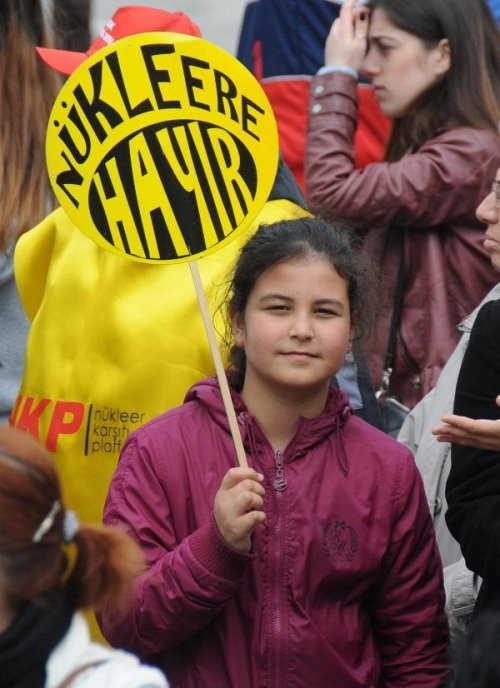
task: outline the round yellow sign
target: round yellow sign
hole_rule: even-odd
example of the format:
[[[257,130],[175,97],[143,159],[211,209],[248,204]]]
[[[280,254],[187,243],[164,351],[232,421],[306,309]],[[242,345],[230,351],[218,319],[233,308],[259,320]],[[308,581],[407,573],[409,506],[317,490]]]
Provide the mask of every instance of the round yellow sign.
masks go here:
[[[47,135],[47,161],[50,179],[58,200],[77,227],[100,246],[132,260],[161,263],[188,261],[214,251],[243,231],[254,220],[268,198],[276,173],[278,157],[278,134],[270,103],[255,78],[235,57],[207,41],[181,34],[163,32],[139,34],[117,41],[93,54],[72,74],[62,88],[51,113]]]

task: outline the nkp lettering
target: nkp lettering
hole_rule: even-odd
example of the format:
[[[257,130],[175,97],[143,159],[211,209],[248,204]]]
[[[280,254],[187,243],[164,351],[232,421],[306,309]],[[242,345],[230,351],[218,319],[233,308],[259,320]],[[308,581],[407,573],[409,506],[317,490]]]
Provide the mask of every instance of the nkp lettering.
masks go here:
[[[17,399],[10,418],[10,423],[19,429],[27,431],[46,446],[48,451],[56,452],[58,439],[62,435],[69,435],[78,432],[83,422],[85,414],[85,406],[82,402],[64,401],[55,401],[43,398],[35,400],[32,396],[19,395]],[[45,422],[48,422],[48,429],[44,441],[42,437],[42,427],[46,427]]]

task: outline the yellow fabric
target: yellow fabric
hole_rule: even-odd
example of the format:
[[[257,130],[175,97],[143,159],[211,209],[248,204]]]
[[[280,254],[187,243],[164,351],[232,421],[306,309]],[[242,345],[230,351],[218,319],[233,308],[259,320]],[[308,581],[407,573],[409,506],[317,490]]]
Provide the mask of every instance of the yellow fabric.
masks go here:
[[[162,412],[181,403],[188,388],[197,380],[215,372],[188,265],[150,265],[130,261],[101,249],[76,229],[62,209],[58,209],[19,240],[15,255],[15,272],[22,303],[32,324],[28,341],[26,366],[18,401],[12,413],[11,423],[31,432],[54,454],[68,507],[76,510],[82,521],[100,522],[103,504],[120,449],[128,433]],[[252,226],[238,238],[217,252],[197,261],[212,314],[221,299],[221,284],[234,262],[241,247],[260,224],[307,215],[306,211],[287,200],[268,201]]]

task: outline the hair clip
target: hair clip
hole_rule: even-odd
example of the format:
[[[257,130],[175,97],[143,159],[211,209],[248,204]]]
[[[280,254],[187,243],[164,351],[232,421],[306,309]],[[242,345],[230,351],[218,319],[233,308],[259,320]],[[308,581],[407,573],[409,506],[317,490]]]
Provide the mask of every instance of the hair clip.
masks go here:
[[[38,543],[42,540],[45,535],[53,526],[56,515],[60,512],[61,508],[61,504],[59,500],[55,500],[48,514],[42,521],[32,537],[32,542]]]
[[[72,543],[74,539],[80,528],[80,524],[75,512],[66,510],[64,515],[63,526],[63,542],[66,544]]]

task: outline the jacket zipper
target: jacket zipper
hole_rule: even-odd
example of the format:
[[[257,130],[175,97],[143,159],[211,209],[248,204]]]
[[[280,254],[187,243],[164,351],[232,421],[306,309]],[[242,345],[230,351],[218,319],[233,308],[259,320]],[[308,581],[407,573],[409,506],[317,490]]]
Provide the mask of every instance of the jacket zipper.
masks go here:
[[[286,477],[285,479],[283,462],[284,456],[284,452],[280,450],[277,450],[274,455],[276,474],[273,484],[275,491],[279,493],[285,490],[287,486]]]
[[[284,647],[284,614],[282,597],[283,583],[284,537],[284,527],[282,515],[282,505],[283,493],[287,487],[283,463],[284,451],[275,451],[274,457],[276,472],[273,487],[276,493],[276,520],[274,527],[276,547],[274,549],[275,555],[274,559],[273,588],[271,599],[275,601],[275,608],[273,612],[273,636],[274,640],[273,657],[273,686],[279,688],[282,684],[282,670]]]
[[[282,515],[282,503],[287,485],[284,469],[284,450],[275,451],[269,441],[266,442],[273,453],[275,468],[275,476],[272,483],[275,492],[276,520],[271,526],[274,536],[275,547],[273,549],[274,554],[273,561],[271,600],[275,602],[275,607],[272,613],[272,635],[270,652],[271,658],[272,684],[273,688],[282,688],[284,679],[283,672],[284,651],[285,641],[283,635],[285,631],[284,624],[283,583],[284,575],[283,566],[285,545],[284,538],[284,527]],[[249,416],[244,412],[238,415],[238,421],[242,424],[251,423]],[[295,438],[296,432],[288,445],[289,447]]]

